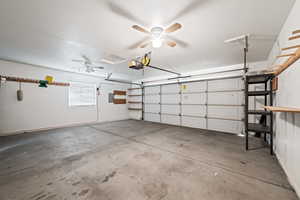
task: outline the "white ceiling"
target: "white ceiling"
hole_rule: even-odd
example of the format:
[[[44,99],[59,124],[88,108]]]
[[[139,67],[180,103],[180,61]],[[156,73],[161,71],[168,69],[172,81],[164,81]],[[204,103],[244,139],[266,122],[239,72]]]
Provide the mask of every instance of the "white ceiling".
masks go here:
[[[172,48],[166,46],[153,50],[152,61],[153,65],[175,70],[182,72],[198,70],[203,68],[223,66],[237,64],[242,62],[242,45],[224,44],[224,40],[247,33],[259,36],[270,36],[274,38],[279,32],[295,0],[150,0],[128,0],[124,1],[108,0],[30,0],[23,1],[16,0],[0,0],[0,57],[10,59],[58,68],[67,69],[81,66],[70,61],[74,59],[79,59],[82,54],[86,55],[95,60],[99,60],[107,54],[114,54],[126,58],[134,57],[152,49],[144,49],[128,50],[131,45],[143,39],[145,35],[130,28],[133,24],[137,24],[149,28],[157,25],[165,27],[175,22],[181,23],[184,27],[171,35],[187,44],[184,46],[179,46]],[[275,40],[250,40],[250,62],[265,60]],[[104,71],[126,75],[132,78],[140,78],[143,72],[128,69],[127,64],[107,65]],[[150,69],[144,74],[148,77],[163,74]]]

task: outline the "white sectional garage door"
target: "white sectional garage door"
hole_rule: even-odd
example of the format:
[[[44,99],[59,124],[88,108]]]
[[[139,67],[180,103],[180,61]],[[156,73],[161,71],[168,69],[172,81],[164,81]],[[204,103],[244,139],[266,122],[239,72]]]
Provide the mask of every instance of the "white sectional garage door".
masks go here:
[[[206,112],[207,92],[206,94],[207,86],[207,82],[202,81],[204,82],[193,82],[184,84],[183,83],[181,87],[182,89],[182,126],[184,126],[196,128],[206,129]]]
[[[195,82],[170,84],[165,85],[144,87],[144,120],[188,127],[213,130],[238,134],[243,133],[243,113],[244,109],[243,105],[244,97],[243,88],[244,84],[242,78],[236,78],[232,79],[211,80]]]
[[[152,87],[146,87],[144,90],[144,120],[147,121],[157,122],[161,122],[160,109],[161,111],[160,104],[160,97],[161,99],[160,92],[160,86],[156,86]]]
[[[180,91],[180,85],[178,84],[174,84],[170,85],[162,85],[161,88],[161,122],[163,123],[175,125],[179,125],[181,124],[180,120],[180,112],[181,114],[180,107],[181,98]]]

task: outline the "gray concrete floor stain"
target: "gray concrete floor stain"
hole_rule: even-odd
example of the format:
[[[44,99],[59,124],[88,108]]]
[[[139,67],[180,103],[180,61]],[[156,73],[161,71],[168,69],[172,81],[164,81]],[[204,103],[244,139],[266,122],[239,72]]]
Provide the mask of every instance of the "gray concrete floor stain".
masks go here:
[[[126,120],[117,122],[103,123],[94,125],[60,129],[0,138],[0,200],[24,199],[33,200],[74,200],[79,199],[102,200],[143,200],[178,200],[221,200],[225,199],[236,200],[240,199],[263,200],[269,199],[276,200],[294,200],[298,199],[288,182],[276,159],[268,154],[268,149],[261,148],[253,151],[245,152],[243,138],[214,132],[132,120]],[[257,140],[251,139],[252,145],[259,147],[261,143]]]

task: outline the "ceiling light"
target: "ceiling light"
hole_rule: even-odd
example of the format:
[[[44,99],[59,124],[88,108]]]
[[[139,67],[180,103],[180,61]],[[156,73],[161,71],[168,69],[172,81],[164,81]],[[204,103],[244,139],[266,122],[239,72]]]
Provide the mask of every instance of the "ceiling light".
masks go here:
[[[160,38],[164,30],[163,28],[159,27],[153,27],[151,30],[152,37],[155,38]]]
[[[162,40],[160,39],[154,39],[153,38],[152,43],[153,48],[160,48],[162,45]]]

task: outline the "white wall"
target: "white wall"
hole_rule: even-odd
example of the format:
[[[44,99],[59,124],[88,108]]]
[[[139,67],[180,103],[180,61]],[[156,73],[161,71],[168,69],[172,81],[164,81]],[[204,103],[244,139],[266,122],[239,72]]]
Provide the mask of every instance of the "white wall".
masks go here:
[[[97,121],[101,122],[128,119],[129,117],[127,105],[117,105],[108,103],[108,94],[114,90],[127,90],[128,85],[121,85],[103,81],[101,78],[53,70],[41,68],[33,66],[0,60],[0,74],[3,75],[37,79],[43,79],[47,75],[54,76],[56,81],[65,82],[79,82],[96,84],[97,86],[101,83],[100,96],[98,96],[98,106],[90,106],[68,107],[68,87],[50,86],[47,88],[39,88],[37,84],[26,83],[22,83],[22,89],[24,93],[24,101],[18,102],[16,98],[16,91],[18,90],[19,84],[15,82],[8,82],[2,85],[0,89],[0,136],[9,134],[18,133],[35,130],[44,129],[96,122]]]
[[[275,148],[276,154],[280,162],[288,176],[291,183],[300,197],[300,125],[300,114],[282,113],[276,113],[276,131]],[[279,76],[279,89],[276,94],[276,103],[278,106],[295,107],[300,108],[300,95],[299,91],[300,81],[300,61],[298,61]],[[300,40],[288,41],[288,38],[294,30],[300,29],[300,1],[297,0],[278,38],[278,43],[273,48],[270,54],[269,61],[271,63],[273,62],[275,57],[280,54],[280,48],[300,44]],[[286,58],[277,61],[275,64],[282,63]]]
[[[99,121],[101,122],[114,121],[127,119],[131,118],[129,116],[128,105],[126,104],[116,104],[108,103],[108,97],[109,93],[113,93],[113,90],[118,90],[127,91],[127,89],[131,86],[124,84],[120,84],[122,85],[117,84],[113,84],[109,83],[110,84],[101,84],[100,91],[101,94],[98,99],[99,105]]]

